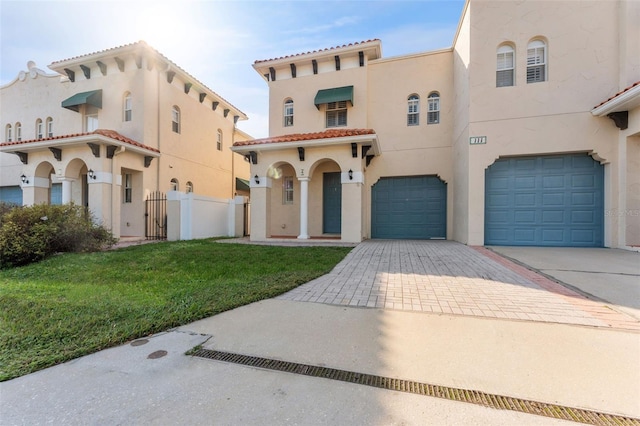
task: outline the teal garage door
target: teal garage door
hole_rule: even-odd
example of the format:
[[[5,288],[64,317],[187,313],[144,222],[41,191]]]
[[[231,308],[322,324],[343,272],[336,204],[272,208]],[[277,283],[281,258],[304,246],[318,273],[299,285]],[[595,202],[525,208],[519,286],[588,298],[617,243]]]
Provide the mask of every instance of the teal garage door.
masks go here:
[[[410,177],[393,177],[381,178],[372,188],[372,238],[389,239],[446,239],[446,184],[435,176],[412,176]]]
[[[604,167],[587,154],[577,154],[499,159],[485,171],[485,245],[599,247],[603,246],[604,196]]]

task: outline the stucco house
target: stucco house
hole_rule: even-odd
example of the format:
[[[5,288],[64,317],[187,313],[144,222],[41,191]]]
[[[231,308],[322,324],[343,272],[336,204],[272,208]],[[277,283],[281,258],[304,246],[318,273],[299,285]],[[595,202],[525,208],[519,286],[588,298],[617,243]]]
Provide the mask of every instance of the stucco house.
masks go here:
[[[472,245],[505,245],[627,247],[640,245],[640,1],[573,2],[503,1],[467,0],[451,48],[388,58],[382,56],[382,42],[377,39],[255,62],[253,66],[269,86],[269,138],[236,141],[232,149],[250,160],[252,205],[251,240],[261,241],[276,238],[335,238],[349,243],[371,238],[449,239]]]
[[[248,195],[249,166],[243,157],[230,151],[231,144],[251,137],[236,128],[236,121],[248,119],[243,112],[143,41],[55,62],[48,66],[54,73],[43,72],[32,62],[12,82],[0,87],[2,139],[0,143],[0,200],[21,204],[58,203],[74,202],[88,207],[99,222],[110,228],[116,237],[143,237],[156,228],[165,228],[165,211],[150,213],[145,204],[157,192],[177,191],[217,200],[231,200],[237,195]]]

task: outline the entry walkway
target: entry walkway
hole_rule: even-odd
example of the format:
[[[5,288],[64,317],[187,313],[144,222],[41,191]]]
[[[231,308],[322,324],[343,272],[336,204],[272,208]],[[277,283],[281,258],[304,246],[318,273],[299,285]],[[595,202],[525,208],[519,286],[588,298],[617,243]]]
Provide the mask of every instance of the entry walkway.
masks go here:
[[[487,317],[640,330],[640,321],[602,301],[593,301],[545,277],[502,257],[483,247],[470,247],[451,241],[390,241],[370,240],[359,244],[331,273],[303,285],[279,297],[277,299],[341,305]]]

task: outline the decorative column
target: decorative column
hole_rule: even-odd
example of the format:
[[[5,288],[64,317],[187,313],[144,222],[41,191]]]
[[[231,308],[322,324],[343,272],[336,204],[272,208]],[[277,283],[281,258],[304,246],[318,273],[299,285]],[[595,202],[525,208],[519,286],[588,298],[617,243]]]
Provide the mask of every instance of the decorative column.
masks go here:
[[[301,239],[309,239],[308,230],[308,187],[309,179],[310,178],[306,177],[299,178],[301,188],[300,191],[300,235],[296,238]]]
[[[66,178],[61,178],[60,180],[62,183],[62,204],[68,204],[71,202],[72,196],[71,198],[72,188],[72,183],[74,179]]]

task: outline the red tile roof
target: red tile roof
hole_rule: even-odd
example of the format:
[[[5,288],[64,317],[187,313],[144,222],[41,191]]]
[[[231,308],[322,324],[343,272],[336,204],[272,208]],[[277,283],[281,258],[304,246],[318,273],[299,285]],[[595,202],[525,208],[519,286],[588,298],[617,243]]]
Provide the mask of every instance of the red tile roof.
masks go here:
[[[147,43],[142,40],[140,41],[123,45],[94,52],[73,57],[62,60],[55,61],[50,64],[54,65],[58,63],[65,62],[90,56],[120,49],[127,47],[131,47],[133,46],[140,45],[148,47]]]
[[[255,60],[254,64],[276,60],[291,58],[308,54],[334,50],[351,46],[355,46],[371,42],[380,41],[379,39],[373,39],[359,42],[351,43],[340,46],[316,50],[307,52],[284,56],[276,58],[260,60]]]
[[[599,107],[612,100],[628,91],[637,86],[640,85],[640,81],[637,82],[617,93],[611,97],[604,101],[592,108],[594,109]]]
[[[157,148],[150,147],[128,138],[120,134],[113,130],[103,129],[98,129],[92,132],[55,136],[47,138],[7,142],[0,143],[0,147],[22,145],[37,142],[43,142],[92,135],[100,135],[134,146],[158,153],[161,153]]]
[[[246,146],[266,144],[276,143],[295,142],[322,139],[336,138],[374,134],[376,132],[372,129],[333,129],[321,132],[309,133],[300,133],[252,140],[236,142],[233,146]]]

